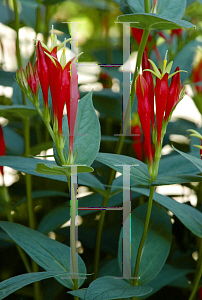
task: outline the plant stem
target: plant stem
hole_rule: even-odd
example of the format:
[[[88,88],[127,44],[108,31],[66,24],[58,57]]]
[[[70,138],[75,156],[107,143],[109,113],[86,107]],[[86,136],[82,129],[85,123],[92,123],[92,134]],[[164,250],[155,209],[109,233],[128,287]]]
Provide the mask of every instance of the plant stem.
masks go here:
[[[77,261],[76,256],[77,258],[76,245],[76,221],[77,209],[75,192],[74,187],[73,178],[71,174],[69,178],[67,175],[68,186],[69,184],[69,189],[71,197],[71,217],[70,215],[71,220],[70,229],[70,240],[71,254],[72,262],[73,274],[74,290],[78,290],[78,276]],[[74,300],[79,300],[79,298],[75,296],[74,295]]]
[[[194,279],[192,291],[190,296],[188,300],[192,300],[195,299],[195,296],[198,289],[198,285],[202,275],[202,238],[200,238],[199,243],[199,257],[197,262],[198,270],[198,271]]]
[[[134,277],[138,277],[138,274],[140,263],[142,251],[147,234],[148,229],[149,225],[150,218],[152,207],[153,197],[155,186],[150,186],[150,191],[148,203],[147,212],[144,227],[143,233],[138,250],[136,261],[135,269],[134,273]],[[133,282],[134,287],[138,282],[138,279],[134,279]]]
[[[115,154],[120,154],[123,146],[124,141],[127,128],[127,123],[129,126],[130,114],[130,109],[133,105],[135,94],[135,80],[138,74],[140,67],[144,50],[149,36],[150,30],[148,29],[146,30],[144,30],[144,31],[141,42],[139,46],[138,53],[135,70],[132,83],[131,90],[131,97],[128,102],[125,114],[123,120],[123,132],[121,129],[121,134],[119,137],[119,139],[115,150]],[[93,275],[93,280],[94,280],[98,277],[98,273],[100,256],[100,250],[101,240],[104,222],[105,218],[106,210],[102,210],[100,218],[98,222],[98,226],[96,234],[95,248],[94,259],[93,270],[94,274]],[[109,186],[107,189],[108,194],[107,196],[103,198],[102,207],[106,207],[109,199],[110,199],[110,195],[111,187],[110,187],[115,177],[116,171],[113,169],[111,169],[109,177],[107,184]]]
[[[145,13],[149,13],[150,11],[150,1],[148,0],[144,0],[145,9]]]

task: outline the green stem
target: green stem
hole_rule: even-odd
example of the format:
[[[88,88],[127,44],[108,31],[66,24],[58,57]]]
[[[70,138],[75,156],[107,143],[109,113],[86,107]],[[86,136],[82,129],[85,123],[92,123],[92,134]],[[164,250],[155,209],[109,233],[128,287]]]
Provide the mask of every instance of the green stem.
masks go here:
[[[19,37],[19,27],[20,29],[19,16],[18,9],[17,0],[13,0],[14,12],[15,18],[15,22],[16,38],[16,43],[17,57],[18,67],[21,66],[22,66],[21,54],[20,54]]]
[[[150,30],[144,30],[144,31],[141,42],[139,47],[135,70],[132,83],[131,92],[131,101],[128,101],[128,102],[125,114],[123,120],[123,132],[121,131],[122,134],[119,137],[119,138],[115,151],[116,154],[120,154],[123,146],[124,141],[127,128],[127,124],[129,125],[128,121],[130,120],[130,109],[133,105],[135,94],[135,80],[138,74],[140,67],[144,50],[149,36]],[[100,256],[100,250],[101,240],[104,222],[105,218],[106,210],[102,210],[100,218],[98,222],[98,226],[96,234],[95,249],[94,258],[93,273],[94,271],[93,280],[94,280],[98,277],[98,273]],[[112,186],[111,185],[115,177],[116,171],[113,169],[111,169],[109,177],[107,184],[108,186]],[[103,198],[102,207],[106,207],[110,196],[111,187],[109,187],[107,189],[108,194],[107,196]]]
[[[199,283],[201,279],[202,273],[202,238],[200,238],[199,245],[199,257],[197,263],[198,267],[198,271],[195,277],[193,284],[193,286],[191,294],[188,300],[192,300],[194,299],[197,292]]]
[[[67,175],[68,186],[69,184],[69,189],[71,196],[71,214],[70,219],[71,217],[70,234],[70,241],[71,253],[72,261],[73,273],[74,290],[78,290],[78,277],[77,273],[78,273],[77,267],[77,263],[76,256],[77,258],[76,245],[76,239],[75,235],[76,231],[76,216],[77,214],[76,199],[74,187],[73,178],[72,176],[68,177]],[[74,300],[79,300],[79,298],[75,296],[74,295]]]
[[[35,219],[33,209],[33,204],[31,192],[32,189],[31,184],[31,176],[30,174],[26,174],[26,192],[27,202],[28,212],[29,226],[31,229],[35,229]],[[24,155],[25,157],[29,157],[30,149],[30,122],[28,118],[27,118],[25,119],[24,120],[24,133],[25,147],[25,151]]]
[[[136,261],[135,269],[134,273],[134,277],[138,278],[138,273],[141,259],[142,251],[147,234],[148,229],[149,225],[150,217],[152,208],[153,196],[155,187],[154,186],[150,186],[150,191],[148,204],[146,217],[144,227],[143,233],[138,250]],[[134,279],[133,282],[134,287],[138,282],[138,279]]]
[[[13,0],[14,12],[15,18],[15,22],[16,38],[16,49],[18,69],[21,65],[22,67],[22,62],[20,50],[19,37],[19,27],[20,29],[19,16],[18,9],[17,0]],[[26,105],[26,99],[24,93],[22,92],[23,105]]]
[[[150,2],[149,0],[144,0],[145,9],[145,13],[150,13],[150,4],[149,6]]]

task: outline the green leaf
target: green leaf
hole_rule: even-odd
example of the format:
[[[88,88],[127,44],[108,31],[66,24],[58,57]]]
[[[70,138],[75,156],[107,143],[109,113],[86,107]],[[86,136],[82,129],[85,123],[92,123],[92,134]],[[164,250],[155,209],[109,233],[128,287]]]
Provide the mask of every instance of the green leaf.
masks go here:
[[[12,154],[15,155],[23,155],[24,151],[24,140],[22,136],[11,127],[8,125],[1,128],[3,129],[3,133],[6,146],[6,153]]]
[[[145,299],[149,297],[165,286],[173,282],[192,271],[192,269],[188,269],[186,268],[184,269],[178,268],[168,264],[165,264],[160,272],[153,280],[149,282],[149,285],[153,288],[151,292],[147,296],[139,298],[141,299]]]
[[[38,173],[46,174],[51,175],[62,175],[69,176],[71,173],[71,169],[73,165],[69,166],[57,166],[44,163],[38,163],[35,170]],[[81,166],[77,165],[77,173],[93,172],[93,168],[85,166]]]
[[[202,213],[193,207],[186,204],[180,203],[167,196],[162,195],[155,192],[154,193],[153,199],[160,204],[172,212],[186,227],[196,235],[200,237],[202,237]],[[132,187],[131,190],[147,196],[149,196],[149,190],[145,188],[140,188]]]
[[[70,203],[68,202],[52,210],[47,214],[43,217],[38,226],[37,230],[45,234],[46,234],[51,231],[53,231],[57,229],[65,223],[70,217]],[[83,197],[78,199],[78,207],[82,207],[87,209],[79,210],[78,211],[78,215],[82,216],[94,213],[96,210],[91,209],[89,208],[98,207],[102,207],[102,203],[103,197],[97,193],[91,195]],[[120,204],[122,205],[122,193],[121,193],[114,195],[110,198],[108,202],[107,207],[114,207]],[[131,193],[131,198],[133,198],[134,192]]]
[[[177,19],[181,19],[184,14],[184,13],[186,6],[186,1],[182,0],[158,0],[156,10],[159,15],[171,18]],[[120,9],[125,13],[123,14],[138,13],[144,13],[145,11],[144,0],[135,1],[131,0],[121,0],[120,5]],[[150,2],[150,9],[151,11],[151,7],[152,1],[148,1]]]
[[[138,275],[140,277],[138,283],[141,285],[150,281],[160,272],[168,256],[170,249],[171,242],[172,232],[171,222],[166,210],[162,207],[156,203],[153,203],[151,215],[147,235],[141,257]],[[135,267],[137,254],[139,245],[142,237],[147,210],[147,203],[140,206],[134,210],[131,215],[131,273],[134,274]],[[121,230],[119,242],[118,256],[119,266],[122,270],[122,235],[123,230]],[[130,222],[130,215],[126,221],[126,222]],[[127,260],[130,261],[130,258]]]
[[[61,175],[56,175],[44,174],[35,172],[35,171],[37,164],[42,162],[42,160],[40,159],[32,158],[28,158],[16,156],[0,156],[0,165],[3,166],[7,166],[12,168],[18,171],[37,176],[65,182],[67,182],[67,178],[65,176]],[[104,192],[104,187],[98,179],[93,175],[89,173],[82,173],[78,174],[78,183],[86,186],[90,186],[97,189],[99,192],[99,190],[103,190]],[[50,162],[46,161],[46,165],[51,167],[51,169],[54,162]],[[57,166],[56,164],[53,166]]]
[[[0,299],[4,299],[5,298],[16,291],[22,288],[23,287],[35,282],[43,280],[49,278],[59,276],[67,276],[67,273],[62,272],[59,274],[56,270],[55,272],[51,271],[46,271],[48,272],[39,272],[23,274],[18,276],[13,277],[4,281],[0,283]]]
[[[13,116],[23,118],[28,118],[33,116],[37,114],[37,110],[35,108],[27,107],[29,106],[19,105],[0,105],[0,112],[1,116],[6,117],[4,118],[9,118],[9,116]]]
[[[53,277],[63,285],[68,288],[73,289],[73,281],[69,273],[70,271],[70,248],[56,241],[51,239],[36,231],[15,223],[1,221],[0,226],[13,240],[16,243],[41,267],[48,271],[56,271],[60,274],[61,273],[66,273],[66,276],[63,277],[65,278]],[[81,274],[86,274],[86,270],[85,265],[83,261],[78,254],[78,272]],[[79,286],[81,286],[84,281],[84,276],[80,276],[78,279]]]
[[[118,21],[121,22],[130,22],[132,27],[143,29],[149,29],[149,30],[153,29],[160,30],[177,29],[181,28],[190,29],[194,29],[197,27],[196,26],[187,21],[168,18],[157,14],[152,13],[146,14],[148,13],[144,13],[138,14],[140,13],[136,13],[134,14],[122,15],[118,17]],[[133,22],[138,22],[136,23],[131,23]]]
[[[122,165],[134,165],[136,166],[130,168],[130,178],[138,183],[139,183],[143,185],[149,185],[150,183],[150,177],[146,164],[134,158],[122,155],[106,153],[98,153],[96,160],[104,164],[121,173],[123,173],[123,166],[119,166]],[[125,176],[129,177],[129,173]]]
[[[74,296],[76,296],[82,299],[85,299],[86,297],[87,292],[87,288],[83,288],[85,289],[76,290],[67,292],[70,294]]]
[[[186,73],[184,72],[180,74],[180,77],[182,84],[186,82],[185,81],[189,79],[191,75],[193,67],[193,63],[197,47],[200,46],[201,48],[202,44],[200,40],[196,39],[190,41],[181,48],[176,54],[173,61],[173,70],[175,70],[178,65],[180,68],[180,70],[185,70],[189,73]]]
[[[78,106],[77,116],[75,128],[74,145],[74,156],[76,156],[74,163],[76,165],[85,165],[90,166],[93,162],[99,150],[101,137],[100,126],[99,121],[94,109],[92,101],[92,92],[90,92],[79,101]],[[65,115],[63,118],[63,135],[68,137],[69,133],[67,118]],[[65,156],[68,157],[69,151],[69,138],[66,138],[65,146],[64,148]],[[54,146],[54,154],[57,162],[59,162],[57,151]]]
[[[192,162],[199,170],[201,173],[202,171],[202,160],[194,156],[183,152],[177,149],[173,146],[172,146],[174,150],[180,154],[188,160]]]
[[[15,82],[14,77],[17,74],[14,72],[6,72],[1,70],[0,73],[0,81],[2,86],[9,86],[9,87]],[[2,8],[2,7],[0,8],[1,10]]]
[[[181,175],[163,176],[164,177],[158,176],[156,180],[152,182],[152,185],[155,186],[164,185],[177,184],[193,182],[201,182],[202,180],[202,176],[182,174]]]
[[[62,192],[53,190],[39,190],[37,191],[33,191],[31,196],[32,198],[33,199],[49,197],[66,197],[66,198],[70,196],[68,195],[70,194]],[[25,202],[26,202],[26,196],[23,197],[23,198],[12,206],[13,208],[17,207],[21,204]]]
[[[92,282],[88,287],[85,299],[88,300],[107,300],[112,299],[129,298],[133,296],[141,296],[145,295],[151,291],[152,289],[149,287],[132,286],[127,282],[125,280],[117,279],[111,276],[106,276],[99,278]]]

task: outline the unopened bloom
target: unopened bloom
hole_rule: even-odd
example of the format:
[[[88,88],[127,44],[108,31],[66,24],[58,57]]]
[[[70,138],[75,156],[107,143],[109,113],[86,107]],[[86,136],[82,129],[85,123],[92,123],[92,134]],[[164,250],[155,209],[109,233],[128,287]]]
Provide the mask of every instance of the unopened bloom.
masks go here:
[[[156,108],[157,129],[157,137],[158,145],[160,145],[161,139],[161,135],[162,125],[164,116],[165,108],[166,110],[167,99],[169,91],[168,84],[168,73],[166,73],[163,77],[162,79],[156,78],[155,94]]]
[[[41,44],[40,41],[39,41],[37,45],[37,50],[36,55],[37,53],[37,69],[40,82],[43,94],[44,101],[46,109],[48,106],[48,99],[49,81],[49,73],[48,66],[46,60],[46,56],[43,49]]]
[[[0,156],[4,156],[6,152],[5,142],[4,139],[2,127],[0,125]],[[2,176],[4,175],[3,166],[0,166],[0,172],[2,175]]]
[[[151,142],[151,109],[149,101],[149,94],[148,87],[147,83],[142,75],[138,75],[137,79],[136,80],[136,93],[138,101],[138,113],[142,128],[145,139],[147,144],[148,150],[148,156],[149,164],[151,165],[153,161],[152,155]]]
[[[39,85],[39,78],[37,70],[37,67],[36,62],[33,68],[30,62],[28,62],[28,64],[26,68],[26,70],[27,80],[30,88],[33,94],[36,96],[38,95]]]

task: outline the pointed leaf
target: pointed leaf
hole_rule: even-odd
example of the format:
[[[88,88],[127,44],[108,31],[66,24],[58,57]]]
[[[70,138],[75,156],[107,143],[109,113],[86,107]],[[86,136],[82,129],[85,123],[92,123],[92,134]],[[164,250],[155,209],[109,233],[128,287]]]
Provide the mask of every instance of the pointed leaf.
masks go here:
[[[36,231],[15,223],[1,221],[0,226],[13,240],[16,243],[39,265],[43,268],[48,271],[56,271],[60,274],[61,273],[66,273],[66,276],[58,277],[54,278],[67,288],[73,289],[73,281],[70,275],[70,247],[64,245],[56,241],[51,239],[40,233]],[[82,274],[86,274],[86,270],[85,265],[83,261],[78,254],[78,271]],[[80,287],[84,281],[84,276],[80,276],[78,281]]]
[[[162,195],[155,192],[154,193],[153,199],[160,204],[172,212],[184,225],[196,235],[200,237],[202,237],[202,213],[195,208],[186,204],[180,203],[167,196]],[[131,190],[147,196],[149,196],[149,190],[145,188],[140,188],[132,187]]]
[[[62,272],[59,274],[56,270],[55,272],[51,271],[46,271],[48,272],[40,272],[23,274],[18,276],[13,277],[4,281],[0,283],[0,299],[4,299],[5,298],[11,294],[25,286],[29,285],[29,284],[49,278],[59,276],[67,276],[67,273]]]
[[[146,164],[145,164],[138,160],[127,156],[114,154],[106,153],[98,153],[96,160],[104,164],[121,173],[123,173],[123,166],[120,165],[134,165],[134,166],[130,168],[130,175],[131,179],[143,185],[149,185],[150,183],[150,177]],[[129,177],[129,173],[125,175]]]
[[[87,290],[86,296],[85,300],[107,300],[112,299],[129,298],[133,296],[141,296],[145,295],[151,291],[152,289],[149,287],[132,286],[127,282],[125,280],[117,279],[111,276],[106,276],[99,278],[92,282]]]
[[[141,285],[150,281],[160,272],[168,256],[170,249],[172,233],[172,229],[171,222],[166,210],[162,207],[154,202],[152,206],[152,210],[147,235],[142,252],[141,257],[138,275],[139,278],[138,283]],[[131,274],[134,274],[135,267],[138,249],[142,237],[147,210],[147,203],[133,210],[132,215],[127,218],[126,222],[130,222],[131,218]],[[118,257],[119,265],[120,269],[122,269],[122,229],[120,236],[119,242]],[[130,256],[128,260],[130,262]],[[130,231],[128,234],[130,235]]]
[[[51,175],[62,175],[69,176],[71,173],[71,167],[74,165],[68,166],[58,166],[47,164],[42,163],[38,163],[36,167],[35,171],[39,173]],[[78,166],[77,164],[77,173],[92,172],[93,170],[93,168],[85,166]]]

